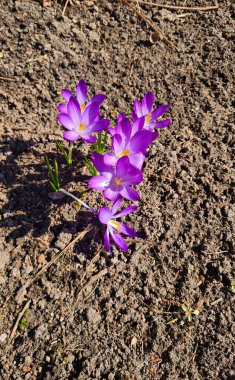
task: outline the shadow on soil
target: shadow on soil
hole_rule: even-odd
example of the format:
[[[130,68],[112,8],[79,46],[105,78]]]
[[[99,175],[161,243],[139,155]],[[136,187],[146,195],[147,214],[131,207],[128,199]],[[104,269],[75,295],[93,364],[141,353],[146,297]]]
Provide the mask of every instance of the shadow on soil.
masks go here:
[[[53,201],[47,196],[51,191],[47,170],[44,161],[44,155],[41,150],[38,151],[33,141],[25,141],[21,139],[13,139],[7,136],[5,141],[1,142],[1,150],[7,158],[0,163],[0,184],[7,188],[7,199],[2,208],[2,218],[1,228],[10,227],[11,231],[6,239],[16,239],[24,236],[31,230],[33,237],[38,237],[44,234],[49,228],[51,221],[50,215],[53,208],[53,204],[60,206],[69,202],[67,198],[57,201]],[[60,170],[60,178],[62,186],[66,185],[79,172],[79,167],[74,175],[74,170],[70,171],[63,161],[63,157],[59,154],[52,152],[49,156],[49,160],[56,156]],[[80,183],[88,179],[86,176],[81,176],[75,180]],[[82,159],[81,155],[77,155],[81,166]]]

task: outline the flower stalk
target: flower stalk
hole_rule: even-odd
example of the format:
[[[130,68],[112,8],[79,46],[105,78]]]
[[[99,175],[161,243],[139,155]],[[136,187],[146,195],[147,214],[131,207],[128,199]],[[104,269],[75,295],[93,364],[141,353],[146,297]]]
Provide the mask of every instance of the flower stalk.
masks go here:
[[[79,202],[79,203],[91,212],[95,214],[97,214],[97,213],[93,208],[89,206],[84,202],[80,199],[75,196],[64,189],[62,188],[60,188],[59,191]]]

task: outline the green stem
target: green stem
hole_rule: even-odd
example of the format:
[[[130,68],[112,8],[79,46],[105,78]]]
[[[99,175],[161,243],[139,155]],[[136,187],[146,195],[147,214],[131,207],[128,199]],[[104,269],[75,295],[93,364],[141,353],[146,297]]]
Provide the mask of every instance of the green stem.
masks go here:
[[[83,201],[72,194],[68,192],[62,188],[60,188],[59,191],[63,193],[77,201],[86,208],[93,213],[97,214],[97,213],[93,208],[89,206],[84,202]]]
[[[71,165],[72,165],[72,152],[74,144],[73,142],[69,142],[68,158],[68,164]]]

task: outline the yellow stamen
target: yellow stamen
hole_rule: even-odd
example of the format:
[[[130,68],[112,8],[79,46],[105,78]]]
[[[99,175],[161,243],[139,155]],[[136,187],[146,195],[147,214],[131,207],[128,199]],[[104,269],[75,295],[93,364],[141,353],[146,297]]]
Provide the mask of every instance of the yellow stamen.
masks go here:
[[[120,156],[120,158],[124,156],[128,156],[130,153],[131,152],[127,149],[126,148]]]
[[[116,232],[120,234],[121,232],[119,228],[120,227],[122,226],[122,223],[121,223],[114,221],[111,220],[109,223],[115,230]]]
[[[79,132],[83,130],[85,128],[85,124],[84,123],[80,123],[78,130]]]
[[[85,104],[83,103],[79,105],[81,106],[80,107],[81,111],[83,111],[85,107]]]
[[[150,121],[151,117],[151,115],[152,114],[148,113],[145,118],[146,123],[147,122]]]
[[[120,185],[121,181],[121,179],[117,178],[115,178],[115,183],[118,187]]]

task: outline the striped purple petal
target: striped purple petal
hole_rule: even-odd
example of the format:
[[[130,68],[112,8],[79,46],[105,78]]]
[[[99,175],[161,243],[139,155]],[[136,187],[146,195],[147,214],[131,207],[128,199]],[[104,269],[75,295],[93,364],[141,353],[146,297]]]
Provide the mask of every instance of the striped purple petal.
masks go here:
[[[168,126],[171,124],[171,120],[170,119],[166,119],[164,120],[158,121],[155,123],[154,124],[154,128],[158,129],[167,127]]]
[[[94,136],[90,134],[84,134],[86,133],[82,134],[81,133],[81,137],[85,142],[89,143],[93,143],[92,144],[96,142],[97,138]]]
[[[74,128],[75,127],[73,122],[69,115],[62,113],[58,115],[58,119],[63,126],[65,128],[69,130],[73,130]]]
[[[72,95],[73,98],[74,96],[70,91],[66,89],[62,89],[61,92],[62,96],[67,103]]]
[[[108,227],[107,229],[104,236],[104,245],[107,252],[111,251],[110,250],[110,240],[109,235],[110,233]]]
[[[96,190],[105,190],[109,184],[109,179],[106,177],[102,175],[98,175],[91,178],[88,183],[89,187],[90,187]]]
[[[112,216],[115,216],[116,219],[117,216],[115,214],[117,211],[122,201],[122,198],[119,198],[118,200],[113,203],[112,210]]]
[[[134,206],[129,206],[122,210],[122,211],[115,215],[115,219],[116,218],[127,215],[135,211],[138,207],[138,205],[132,205]],[[113,214],[113,209],[112,212]]]
[[[164,105],[163,105],[153,110],[153,112],[151,114],[151,120],[153,121],[157,119],[163,115],[168,109],[171,106],[168,104]]]
[[[80,135],[74,131],[67,131],[63,133],[63,138],[69,141],[75,141],[79,139],[80,137]]]
[[[134,102],[134,110],[137,117],[139,118],[143,116],[142,108],[140,103],[138,99],[137,98]]]
[[[112,213],[110,209],[106,206],[105,207],[101,207],[98,214],[99,220],[101,223],[106,224],[108,223],[112,216]]]
[[[115,230],[111,229],[110,228],[110,233],[112,237],[113,240],[118,247],[125,251],[129,250],[128,249],[128,247],[125,241],[120,234],[118,234]]]
[[[121,190],[120,195],[124,198],[131,201],[136,201],[140,199],[140,197],[137,191],[134,189],[130,187],[126,187]]]
[[[84,106],[86,98],[87,94],[87,85],[85,81],[84,80],[80,80],[80,82],[78,83],[76,87],[76,92],[77,100],[81,106],[82,103]]]
[[[68,114],[72,120],[75,128],[78,127],[81,121],[81,113],[79,104],[76,99],[75,100],[72,96],[69,100],[67,107],[68,113]]]
[[[104,191],[103,195],[106,196],[104,197],[111,201],[115,202],[120,196],[119,192],[111,189],[109,188],[108,188]]]
[[[149,113],[151,113],[154,102],[154,94],[150,92],[148,93],[143,97],[142,104],[142,109],[143,115],[145,115]]]
[[[123,222],[119,228],[120,231],[124,234],[131,237],[136,237],[137,235],[136,231],[135,231],[131,228],[125,224]]]

